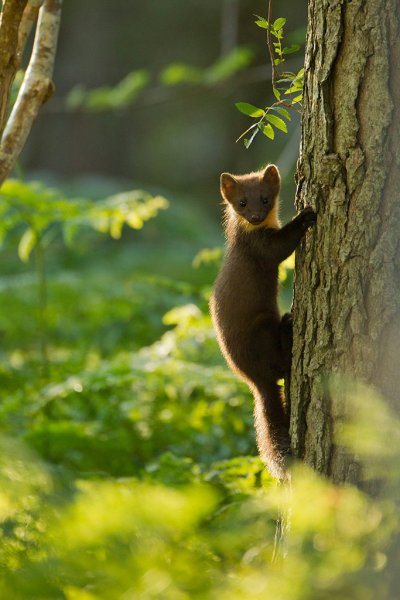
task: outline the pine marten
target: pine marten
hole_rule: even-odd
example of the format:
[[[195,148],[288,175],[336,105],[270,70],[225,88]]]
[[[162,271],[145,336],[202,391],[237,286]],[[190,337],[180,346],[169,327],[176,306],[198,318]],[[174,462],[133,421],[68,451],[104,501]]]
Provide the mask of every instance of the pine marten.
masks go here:
[[[290,454],[289,417],[278,381],[290,371],[292,343],[292,322],[290,313],[281,318],[278,307],[278,268],[280,263],[293,253],[307,229],[316,222],[316,215],[311,207],[306,207],[289,223],[281,228],[278,216],[278,196],[280,189],[280,175],[277,167],[271,164],[261,171],[239,176],[223,173],[220,179],[220,187],[225,209],[225,228],[227,240],[227,252],[210,300],[210,309],[220,348],[230,368],[246,382],[253,394],[255,403],[254,411],[257,442],[260,455],[272,476],[285,480],[286,458]]]

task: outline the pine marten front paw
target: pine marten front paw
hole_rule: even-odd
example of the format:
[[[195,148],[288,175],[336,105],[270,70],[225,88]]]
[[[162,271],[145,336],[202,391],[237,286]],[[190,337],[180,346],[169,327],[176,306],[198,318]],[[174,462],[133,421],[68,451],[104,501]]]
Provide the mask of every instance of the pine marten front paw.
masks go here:
[[[316,222],[316,214],[312,207],[310,206],[306,206],[299,214],[299,216],[301,220],[302,225],[305,229],[315,224]]]
[[[286,313],[282,316],[281,321],[281,326],[289,329],[292,329],[293,325],[293,314],[291,313]]]
[[[280,325],[281,332],[285,339],[287,339],[291,349],[291,347],[293,338],[293,317],[292,313],[286,313],[282,316],[281,320]]]

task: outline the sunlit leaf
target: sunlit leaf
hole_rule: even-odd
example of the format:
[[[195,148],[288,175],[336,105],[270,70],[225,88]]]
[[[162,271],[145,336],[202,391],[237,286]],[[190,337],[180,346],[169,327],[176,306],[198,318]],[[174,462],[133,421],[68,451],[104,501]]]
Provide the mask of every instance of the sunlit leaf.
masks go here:
[[[249,103],[243,102],[237,102],[239,103],[235,103],[236,108],[242,113],[246,115],[254,118],[258,118],[262,117],[265,113],[265,111]]]
[[[267,120],[278,129],[286,133],[288,131],[286,123],[279,117],[275,115],[271,114],[267,114],[266,117]]]
[[[293,105],[294,104],[301,102],[303,99],[303,94],[301,94],[297,96],[291,101]]]
[[[261,28],[266,29],[270,29],[271,27],[267,20],[264,18],[258,15],[254,15],[258,18],[257,19],[255,22],[255,24]]]
[[[207,68],[204,72],[204,82],[213,84],[221,82],[236,74],[250,65],[254,58],[254,52],[250,49],[246,47],[236,47],[231,52],[217,60],[214,64]]]
[[[284,18],[277,18],[273,24],[274,28],[278,31],[282,29],[286,22],[286,19]]]
[[[291,120],[291,116],[288,110],[282,107],[275,107],[275,110],[283,116],[289,121]]]
[[[197,253],[195,257],[192,262],[193,268],[198,268],[201,266],[206,264],[219,263],[222,257],[223,253],[223,247],[217,247],[215,248],[206,248]]]
[[[199,83],[202,79],[203,75],[203,71],[200,69],[184,63],[174,63],[167,66],[162,72],[160,76],[161,82],[165,85],[175,85],[183,83]]]
[[[275,133],[273,128],[269,123],[263,126],[262,127],[262,131],[264,134],[265,135],[272,140],[274,139],[275,135]]]
[[[149,74],[146,70],[140,69],[129,73],[118,83],[114,87],[108,86],[104,86],[91,90],[87,90],[81,85],[77,86],[71,90],[66,99],[66,105],[69,110],[74,110],[76,109],[94,111],[100,111],[123,108],[134,103],[141,92],[147,85],[150,78]]]
[[[280,91],[278,89],[274,88],[273,87],[273,92],[277,100],[280,101],[281,95]]]
[[[301,47],[297,44],[293,44],[289,47],[284,47],[282,50],[282,54],[287,55],[297,52],[300,48]]]
[[[32,227],[28,227],[25,231],[21,238],[19,242],[18,249],[18,254],[20,258],[23,262],[27,262],[29,259],[31,253],[35,246],[37,242],[37,236],[36,232]]]

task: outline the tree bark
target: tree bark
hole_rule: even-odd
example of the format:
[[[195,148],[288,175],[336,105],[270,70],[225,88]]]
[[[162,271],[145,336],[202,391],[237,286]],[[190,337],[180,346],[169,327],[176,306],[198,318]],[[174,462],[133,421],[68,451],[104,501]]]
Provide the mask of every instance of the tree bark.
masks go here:
[[[15,76],[18,66],[18,54],[19,30],[24,11],[27,4],[27,0],[5,0],[1,13],[0,24],[0,131],[3,130],[6,114],[11,86]]]
[[[375,388],[400,413],[400,116],[400,12],[398,0],[310,0],[305,67],[305,87],[302,138],[298,170],[297,207],[312,205],[317,211],[317,224],[301,247],[296,260],[294,305],[294,342],[290,393],[291,401],[291,433],[294,452],[317,470],[335,481],[359,482],[361,474],[357,460],[335,442],[334,430],[346,417],[346,399],[331,392],[328,382],[332,374],[365,382]]]
[[[44,0],[39,12],[39,16],[31,58],[15,103],[4,130],[0,145],[0,185],[4,182],[14,165],[24,145],[29,134],[33,123],[42,105],[52,93],[54,88],[52,78],[60,21],[61,14],[62,0]],[[21,25],[17,47],[20,54],[21,53],[31,26],[31,22],[35,15],[37,9],[41,4],[40,0],[35,0],[24,14]]]

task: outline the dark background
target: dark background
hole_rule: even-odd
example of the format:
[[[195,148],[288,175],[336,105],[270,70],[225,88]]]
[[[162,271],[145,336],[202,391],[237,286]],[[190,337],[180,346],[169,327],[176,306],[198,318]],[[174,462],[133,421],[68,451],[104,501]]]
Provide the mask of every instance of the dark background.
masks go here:
[[[298,120],[293,119],[288,134],[278,132],[273,142],[260,134],[248,151],[235,140],[252,121],[234,108],[234,102],[245,101],[262,107],[273,100],[270,81],[271,69],[264,31],[254,24],[256,14],[267,16],[268,3],[264,0],[139,0],[132,2],[125,0],[70,0],[64,3],[54,78],[57,92],[41,112],[21,159],[25,172],[51,172],[53,177],[70,178],[89,174],[109,178],[123,178],[129,186],[188,194],[193,202],[201,202],[218,217],[218,176],[223,170],[239,173],[257,169],[268,162],[277,162],[284,177],[284,215],[292,210],[294,189],[293,172],[298,150],[299,131]],[[82,83],[88,90],[102,86],[115,86],[130,70],[145,69],[151,80],[133,105],[120,110],[97,112],[66,109],[65,99],[71,89]],[[247,69],[216,85],[190,85],[166,86],[160,83],[160,74],[170,63],[181,62],[205,69],[237,45],[249,47],[254,54],[253,62]],[[306,17],[306,3],[286,0],[275,4],[273,17],[287,17],[286,42],[304,40]],[[303,56],[301,51],[286,63],[293,70],[300,68]]]

